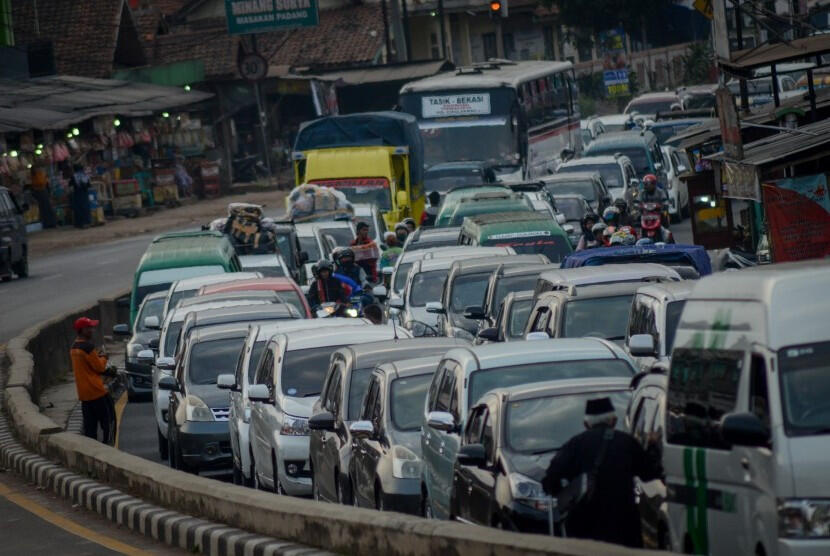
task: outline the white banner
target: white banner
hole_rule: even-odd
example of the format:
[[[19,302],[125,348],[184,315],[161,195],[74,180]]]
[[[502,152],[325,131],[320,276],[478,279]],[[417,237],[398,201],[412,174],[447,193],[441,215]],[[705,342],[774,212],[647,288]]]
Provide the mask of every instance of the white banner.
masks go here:
[[[491,114],[490,93],[468,93],[456,95],[426,96],[422,98],[422,118],[434,118],[458,116],[479,115],[487,115]]]

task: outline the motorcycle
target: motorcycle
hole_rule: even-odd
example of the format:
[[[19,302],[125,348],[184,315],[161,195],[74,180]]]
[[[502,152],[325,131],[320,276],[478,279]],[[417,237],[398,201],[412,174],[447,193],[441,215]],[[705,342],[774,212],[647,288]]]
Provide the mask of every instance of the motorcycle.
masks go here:
[[[660,203],[650,202],[640,204],[640,232],[639,237],[652,239],[656,243],[675,243],[672,232],[663,226],[663,208]]]
[[[327,302],[315,307],[315,314],[317,318],[349,317],[353,318],[357,318],[359,314],[358,310],[348,304],[335,302]]]

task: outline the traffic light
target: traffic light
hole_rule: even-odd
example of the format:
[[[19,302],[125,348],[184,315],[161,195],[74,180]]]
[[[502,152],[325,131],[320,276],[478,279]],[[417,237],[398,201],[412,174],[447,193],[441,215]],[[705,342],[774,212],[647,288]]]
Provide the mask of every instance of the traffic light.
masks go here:
[[[508,6],[507,5],[507,0],[491,0],[489,4],[489,12],[491,17],[507,17]]]

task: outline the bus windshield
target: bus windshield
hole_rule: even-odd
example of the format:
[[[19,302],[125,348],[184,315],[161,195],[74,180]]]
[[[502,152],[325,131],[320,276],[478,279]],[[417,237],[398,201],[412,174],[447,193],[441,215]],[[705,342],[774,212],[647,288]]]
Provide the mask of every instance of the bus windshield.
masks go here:
[[[488,118],[486,119],[468,119],[460,121],[421,121],[420,126],[424,143],[425,161],[428,166],[451,161],[484,161],[492,165],[516,166],[520,164],[519,143],[517,134],[512,130],[505,118]]]
[[[311,183],[334,188],[344,194],[350,203],[357,204],[374,204],[382,211],[386,211],[391,210],[391,197],[389,185],[389,181],[385,178],[348,178],[344,179],[320,180],[312,180]]]

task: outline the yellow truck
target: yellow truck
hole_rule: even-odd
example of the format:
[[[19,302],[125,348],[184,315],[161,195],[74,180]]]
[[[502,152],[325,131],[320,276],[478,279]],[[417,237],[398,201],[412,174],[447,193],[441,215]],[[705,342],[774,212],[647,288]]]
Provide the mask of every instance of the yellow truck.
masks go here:
[[[308,183],[334,188],[342,192],[352,204],[375,204],[382,213],[388,228],[392,229],[397,222],[410,216],[419,224],[425,207],[423,184],[423,145],[416,119],[412,115],[396,112],[374,112],[320,118],[306,123],[300,127],[292,156],[296,186]]]

